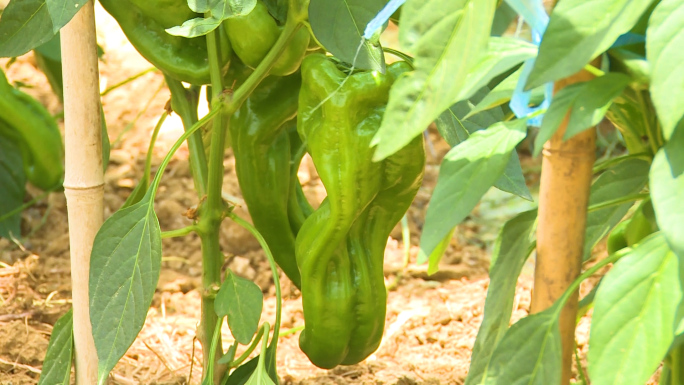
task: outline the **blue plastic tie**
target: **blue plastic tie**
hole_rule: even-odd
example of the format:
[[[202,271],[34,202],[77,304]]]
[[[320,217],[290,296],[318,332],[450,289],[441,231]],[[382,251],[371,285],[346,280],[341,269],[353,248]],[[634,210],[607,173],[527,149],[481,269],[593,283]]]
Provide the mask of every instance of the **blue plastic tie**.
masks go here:
[[[404,4],[406,0],[390,0],[386,5],[367,25],[363,35],[363,39],[370,40],[375,33],[377,31],[382,28],[384,24],[388,22],[389,18],[397,11],[400,6]]]
[[[549,82],[544,85],[544,100],[538,107],[529,107],[531,96],[531,91],[524,91],[525,84],[534,66],[536,58],[531,58],[524,62],[521,74],[509,105],[517,118],[525,118],[532,114],[549,107],[553,96],[553,83]],[[541,0],[507,0],[508,5],[512,8],[529,24],[532,29],[532,43],[539,47],[540,42],[549,22],[549,17],[544,8]],[[543,113],[527,119],[527,126],[540,126],[543,118]]]

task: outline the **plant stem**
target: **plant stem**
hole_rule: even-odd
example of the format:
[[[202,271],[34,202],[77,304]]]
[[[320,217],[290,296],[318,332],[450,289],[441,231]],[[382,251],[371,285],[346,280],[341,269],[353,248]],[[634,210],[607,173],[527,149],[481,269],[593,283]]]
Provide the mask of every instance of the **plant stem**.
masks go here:
[[[604,202],[589,206],[587,212],[589,213],[603,209],[609,207],[620,205],[626,203],[633,202],[639,200],[647,199],[651,195],[647,193],[641,193],[639,194],[633,194],[621,197],[620,198]]]
[[[153,131],[148,148],[146,158],[143,178],[149,181],[151,178],[151,166],[154,146],[155,146],[158,135],[163,124],[168,116],[168,112],[166,110],[159,119]]]
[[[604,76],[605,74],[605,72],[598,68],[590,64],[587,64],[584,68],[586,71],[597,77]]]
[[[595,164],[592,171],[595,174],[612,166],[618,163],[631,159],[643,159],[650,162],[652,160],[652,156],[647,153],[643,152],[644,153],[631,154],[617,157]]]
[[[137,79],[141,77],[150,72],[158,71],[156,67],[151,67],[136,74],[126,79],[107,88],[100,94],[102,97],[106,95],[112,91]]]
[[[416,69],[414,67],[413,61],[414,59],[410,56],[400,51],[388,47],[384,47],[382,48],[385,53],[388,53],[398,57],[405,61],[410,65],[412,69]]]
[[[216,115],[212,123],[211,141],[206,189],[206,201],[200,207],[198,228],[202,241],[202,280],[203,290],[201,310],[201,319],[198,332],[198,336],[204,352],[203,365],[205,380],[211,383],[218,384],[228,367],[217,362],[223,354],[223,350],[210,352],[210,347],[214,330],[218,321],[218,317],[214,308],[214,297],[209,295],[212,287],[219,286],[221,282],[221,269],[224,259],[220,248],[219,237],[221,223],[224,217],[224,202],[222,198],[222,190],[224,175],[224,159],[226,130],[229,122],[230,113],[224,109]],[[221,69],[219,65],[220,49],[217,43],[217,31],[213,31],[206,35],[207,47],[213,96],[212,108],[217,109],[221,104],[223,89]],[[218,340],[218,346],[222,346],[220,334]],[[213,371],[208,370],[213,367]]]
[[[185,131],[188,131],[198,120],[197,112],[198,100],[198,95],[194,92],[185,88],[180,82],[164,74],[166,82],[171,92],[171,105],[173,110],[178,114],[182,121]],[[201,132],[197,131],[188,138],[188,143],[190,158],[190,166],[195,188],[200,199],[206,195],[207,181],[207,162],[202,139]]]
[[[255,349],[261,340],[264,333],[264,329],[263,325],[258,331],[258,332],[246,350],[237,358],[233,360],[228,364],[230,368],[235,368],[241,365],[249,356]]]
[[[166,231],[162,232],[161,235],[162,239],[178,237],[181,237],[189,234],[197,230],[196,226],[192,225],[183,228],[174,230]]]

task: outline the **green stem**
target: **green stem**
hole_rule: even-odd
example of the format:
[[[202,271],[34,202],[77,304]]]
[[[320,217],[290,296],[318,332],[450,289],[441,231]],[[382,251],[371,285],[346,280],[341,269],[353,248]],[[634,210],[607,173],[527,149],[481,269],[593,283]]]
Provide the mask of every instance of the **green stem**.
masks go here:
[[[174,144],[160,164],[160,165],[151,184],[152,196],[156,195],[162,175],[175,153],[189,137],[197,132],[202,127],[209,122],[222,110],[223,106],[222,106],[210,112],[184,132]]]
[[[155,146],[160,130],[163,124],[168,116],[168,112],[164,110],[164,112],[159,119],[153,131],[147,151],[143,178],[149,181],[151,178],[151,166],[153,154],[153,150]]]
[[[593,205],[589,206],[587,212],[589,213],[600,210],[605,208],[619,205],[640,200],[647,199],[651,195],[647,193],[640,193],[638,194],[633,194],[621,197],[620,198],[603,202]]]
[[[408,224],[407,213],[402,218],[401,222],[402,230],[402,237],[404,249],[404,254],[403,267],[405,270],[408,266],[410,259],[410,229]]]
[[[165,79],[171,93],[171,105],[173,110],[178,114],[181,119],[186,132],[198,121],[197,110],[199,95],[191,90],[186,89],[180,82],[164,74]],[[188,143],[190,158],[190,166],[195,188],[200,199],[206,195],[207,183],[207,162],[201,132],[198,131],[188,138]]]
[[[45,191],[36,197],[16,208],[7,213],[0,216],[0,223],[15,215],[34,205],[40,200],[46,197],[51,191]]]
[[[679,346],[671,351],[670,355],[672,363],[670,368],[671,370],[671,374],[670,376],[672,385],[680,385],[682,380],[681,375],[681,362],[682,346]]]
[[[274,326],[274,332],[271,344],[276,344],[278,339],[281,322],[282,302],[282,298],[278,272],[276,263],[271,251],[263,237],[254,226],[239,217],[232,212],[229,212],[228,215],[234,222],[246,229],[257,239],[266,255],[272,272],[274,282],[276,297],[276,318]]]
[[[650,154],[643,152],[644,153],[630,154],[613,158],[596,164],[592,171],[595,174],[608,168],[614,165],[630,159],[642,159],[646,160],[650,162],[652,160],[652,156]]]
[[[200,207],[198,230],[201,237],[202,253],[202,280],[203,292],[201,310],[201,317],[198,334],[203,349],[206,353],[212,337],[210,333],[215,327],[218,318],[214,306],[215,296],[209,295],[211,288],[221,284],[221,268],[224,260],[219,241],[220,226],[223,219],[224,203],[222,196],[222,191],[224,172],[225,135],[230,116],[226,110],[220,108],[222,104],[223,82],[221,69],[219,65],[220,49],[217,43],[217,30],[206,35],[207,48],[213,97],[212,102],[212,110],[221,109],[212,122],[211,140],[206,189],[206,201]],[[204,356],[203,365],[205,372],[211,367],[216,367],[209,381],[218,385],[227,369],[227,365],[217,364],[220,357],[215,351]],[[221,344],[221,336],[218,343]]]
[[[294,334],[302,330],[304,330],[305,326],[306,325],[302,325],[300,326],[286,330],[287,331],[280,332],[279,337],[283,337],[292,334]]]
[[[148,73],[152,72],[157,71],[157,67],[151,67],[132,76],[126,79],[107,88],[99,95],[103,97],[112,91],[137,79],[143,76]]]
[[[179,229],[167,231],[163,231],[161,234],[162,239],[178,237],[181,237],[189,234],[197,230],[196,226],[192,225]]]
[[[382,48],[385,53],[388,53],[398,57],[405,61],[410,65],[412,69],[415,69],[413,62],[414,61],[413,57],[410,56],[400,51],[388,47],[384,47]]]
[[[597,77],[604,76],[605,74],[605,72],[598,68],[597,68],[590,64],[587,64],[584,68],[586,71],[592,74]]]
[[[259,329],[257,334],[248,347],[246,351],[242,353],[239,357],[233,360],[228,364],[229,368],[235,368],[241,365],[249,356],[255,349],[261,340],[264,333],[264,329],[263,325]]]
[[[573,282],[563,294],[557,302],[558,307],[557,311],[558,315],[570,297],[579,287],[582,282],[593,275],[607,265],[615,262],[631,252],[631,248],[627,247],[622,249],[600,261],[588,269],[577,278]]]
[[[211,345],[210,350],[210,356],[214,356],[216,355],[218,343],[220,339],[221,333],[221,326],[223,319],[221,316],[216,324],[213,332]],[[214,368],[213,361],[210,361],[208,369],[204,374],[204,378],[214,378]]]

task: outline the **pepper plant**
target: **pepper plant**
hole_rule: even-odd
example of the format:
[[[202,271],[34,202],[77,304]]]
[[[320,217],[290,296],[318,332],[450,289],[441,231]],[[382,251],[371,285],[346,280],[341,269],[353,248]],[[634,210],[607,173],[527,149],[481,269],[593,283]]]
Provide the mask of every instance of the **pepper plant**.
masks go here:
[[[152,178],[148,170],[123,207],[104,223],[95,240],[90,267],[90,313],[99,364],[98,383],[103,383],[143,326],[161,266],[161,238],[197,233],[202,241],[202,312],[198,335],[204,350],[203,384],[278,383],[275,365],[280,309],[273,324],[259,324],[263,298],[258,286],[228,271],[222,276],[223,257],[217,237],[221,224],[227,217],[252,230],[269,257],[280,307],[277,264],[302,292],[305,323],[299,344],[314,364],[324,368],[360,362],[378,348],[384,326],[386,294],[382,274],[382,256],[388,234],[408,208],[421,182],[425,159],[421,134],[432,122],[452,148],[443,161],[423,228],[420,257],[433,273],[454,230],[492,186],[531,201],[515,147],[527,136],[527,126],[540,126],[533,151],[538,154],[565,119],[565,140],[608,118],[621,133],[628,154],[597,162],[589,200],[584,252],[587,268],[551,307],[509,326],[516,282],[522,267],[535,248],[536,209],[517,215],[503,226],[494,248],[484,318],[474,348],[467,384],[559,384],[563,368],[558,315],[583,279],[614,263],[596,290],[581,301],[581,312],[594,308],[587,372],[592,383],[643,384],[664,361],[661,384],[681,384],[681,268],[684,208],[684,127],[684,61],[678,46],[684,45],[684,5],[678,0],[559,0],[549,16],[539,0],[289,0],[101,0],[101,4],[117,21],[133,46],[164,74],[172,94],[170,109],[182,118],[185,130]],[[0,21],[0,56],[16,56],[49,40],[78,8],[64,0],[13,0]],[[162,233],[154,211],[154,197],[171,156],[185,140],[190,150],[190,164],[199,202],[192,226]],[[71,329],[68,314],[57,324],[40,381],[44,383],[68,383]],[[255,227],[233,214],[231,203],[222,200],[223,160],[227,146],[233,149],[238,180]],[[295,172],[305,152],[309,153],[329,195],[316,210],[305,199]],[[381,47],[379,36],[390,17],[398,23],[401,52]],[[596,78],[571,85],[553,95],[553,83],[584,70]],[[196,112],[201,85],[207,85],[212,111],[200,119]],[[609,257],[593,261],[592,249],[609,233]],[[221,326],[225,316],[235,341],[226,352],[222,349]],[[403,59],[398,64],[385,65],[385,52]],[[245,353],[236,358],[237,344],[249,346]],[[261,341],[261,354],[246,360]],[[515,35],[508,29],[515,18],[519,21]]]

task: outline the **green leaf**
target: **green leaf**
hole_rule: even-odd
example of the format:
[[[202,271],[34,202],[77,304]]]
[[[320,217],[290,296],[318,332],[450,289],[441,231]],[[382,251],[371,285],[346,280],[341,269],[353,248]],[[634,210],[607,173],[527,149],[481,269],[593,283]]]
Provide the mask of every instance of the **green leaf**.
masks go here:
[[[468,100],[461,101],[452,106],[435,121],[438,130],[447,143],[453,147],[466,140],[470,134],[488,127],[504,119],[503,111],[499,108],[490,109],[464,119],[464,116],[470,115],[473,105],[482,99],[483,95],[487,94],[487,87],[483,87]],[[498,189],[518,196],[532,202],[532,197],[527,187],[517,152],[513,151],[503,173],[493,185]]]
[[[510,101],[520,77],[523,68],[520,68],[507,77],[490,91],[483,99],[479,101],[465,117],[466,120],[471,116],[479,113],[499,106]]]
[[[528,79],[526,89],[534,88],[546,83],[567,77],[579,71],[587,64],[610,47],[619,36],[627,32],[636,24],[640,17],[649,6],[653,0],[599,0],[595,1],[577,0],[564,0],[558,2],[551,15],[549,23],[541,42],[538,55],[533,70]]]
[[[4,10],[0,19],[0,57],[13,57],[20,56],[50,40],[63,26],[67,24],[86,2],[75,0],[12,0]]]
[[[400,41],[403,47],[414,52],[415,71],[403,74],[391,88],[388,105],[380,128],[370,144],[377,147],[373,159],[377,161],[384,159],[402,148],[423,131],[457,100],[466,82],[467,73],[478,63],[486,50],[495,7],[495,1],[465,0],[409,0],[404,4],[401,16]]]
[[[662,234],[657,233],[648,237],[626,256],[619,260],[604,278],[596,294],[588,352],[588,368],[592,384],[610,384],[631,385],[644,384],[656,370],[667,352],[674,338],[675,314],[682,296],[679,280],[678,258],[671,252]]]
[[[524,139],[526,130],[526,120],[516,120],[509,122],[497,123],[488,129],[474,132],[468,140],[451,149],[445,157],[441,165],[439,178],[428,209],[421,239],[421,250],[424,260],[437,246],[447,234],[471,212],[480,199],[502,174],[517,144]]]
[[[73,312],[71,309],[57,320],[53,328],[43,365],[38,385],[69,385],[74,348],[73,335]]]
[[[623,74],[614,73],[607,74],[583,83],[574,84],[563,89],[557,93],[544,117],[539,133],[535,141],[535,156],[539,155],[544,144],[550,139],[560,126],[569,111],[570,115],[563,139],[566,140],[579,133],[597,124],[602,120],[611,104],[613,99],[619,96],[630,81],[629,77]]]
[[[458,96],[454,101],[455,102],[468,99],[497,76],[507,71],[526,60],[533,57],[537,54],[537,47],[534,45],[521,39],[508,37],[490,37],[487,49],[484,56],[471,68],[467,75],[465,83]]]
[[[221,317],[227,316],[227,321],[230,329],[237,342],[246,345],[250,343],[257,330],[263,306],[263,294],[259,286],[250,280],[240,277],[229,271],[216,296],[214,307],[217,315]]]
[[[98,358],[98,380],[100,384],[106,381],[108,374],[131,345],[142,328],[158,282],[161,263],[161,233],[158,220],[153,209],[152,195],[150,190],[144,199],[135,205],[119,211],[107,219],[95,237],[91,258],[89,286],[90,302],[90,315]]]
[[[428,259],[429,263],[427,273],[431,275],[437,272],[439,269],[438,265],[447,249],[456,229],[454,226],[448,233],[440,242],[437,246],[429,256]],[[426,262],[420,258],[424,258],[424,254],[419,254],[418,264]]]
[[[559,311],[558,302],[551,307],[540,313],[533,314],[520,320],[508,330],[494,352],[489,367],[482,383],[488,385],[542,385],[557,384],[561,382],[561,341],[558,321]]]
[[[198,9],[203,9],[209,5],[211,8],[211,16],[206,18],[202,17],[195,18],[185,21],[182,25],[166,29],[166,32],[171,35],[192,38],[202,36],[211,32],[220,26],[223,21],[229,18],[246,15],[250,13],[256,5],[256,0],[219,0],[208,4],[204,2],[195,2],[194,6]]]
[[[656,155],[651,166],[650,175],[650,181],[651,195],[658,225],[673,251],[684,259],[684,172],[675,178],[673,174],[673,169],[684,167],[684,164],[670,164],[674,159],[668,157],[665,149],[660,149]],[[682,150],[682,144],[680,140],[678,151]],[[668,143],[668,147],[674,143]]]
[[[25,194],[26,177],[24,171],[21,153],[19,146],[12,140],[2,135],[5,130],[12,130],[0,119],[0,187],[0,217],[22,206]],[[18,213],[0,222],[0,237],[9,238],[12,236],[16,238],[21,237],[21,213]]]
[[[330,52],[336,57],[345,62],[353,64],[355,68],[384,72],[385,65],[383,52],[380,46],[362,39],[365,27],[386,4],[386,0],[311,0],[309,4],[309,21],[313,32],[317,40]]]
[[[495,13],[494,19],[492,24],[492,28],[491,32],[492,36],[500,36],[504,34],[513,21],[518,16],[516,12],[505,2],[501,2],[497,9]]]
[[[512,313],[517,280],[528,257],[532,243],[533,232],[538,210],[531,210],[519,214],[507,222],[501,230],[494,246],[489,274],[490,280],[484,311],[484,317],[475,341],[469,370],[465,385],[481,384],[487,373],[494,349],[508,329]]]
[[[646,46],[647,58],[651,66],[651,95],[661,122],[664,138],[669,139],[678,123],[684,116],[684,50],[684,3],[680,0],[662,0],[654,10],[649,21]]]
[[[589,205],[593,205],[616,200],[624,196],[639,193],[648,181],[648,176],[650,164],[646,161],[638,159],[628,159],[610,168],[601,174],[592,184],[590,192]],[[627,213],[633,204],[626,203],[621,205],[613,206],[590,212],[587,218],[584,251],[584,261],[591,257],[591,251],[622,219]]]

